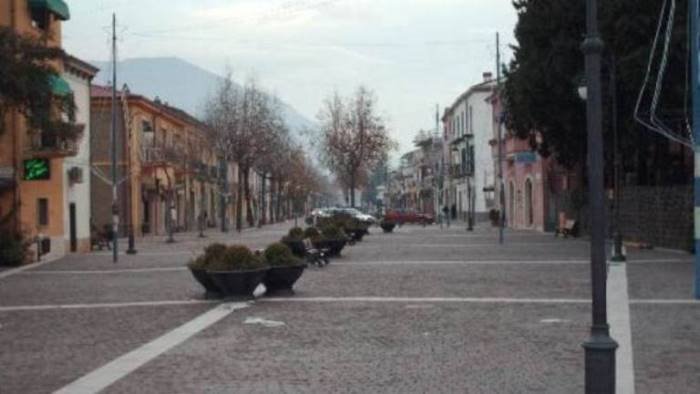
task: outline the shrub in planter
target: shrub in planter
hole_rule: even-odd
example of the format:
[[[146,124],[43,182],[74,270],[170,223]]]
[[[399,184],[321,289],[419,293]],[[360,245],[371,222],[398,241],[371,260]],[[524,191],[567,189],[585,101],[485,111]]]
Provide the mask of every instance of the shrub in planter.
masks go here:
[[[396,221],[388,220],[385,219],[381,221],[380,226],[385,233],[392,233],[396,225]]]
[[[310,238],[311,239],[315,238],[320,236],[320,233],[316,227],[309,227],[304,230],[304,239]]]
[[[263,282],[265,285],[269,294],[280,293],[280,292],[291,293],[293,285],[301,276],[306,266],[305,262],[294,255],[290,249],[284,243],[276,243],[267,247],[264,253],[265,260],[269,266],[268,272]]]
[[[332,225],[327,225],[321,229],[321,237],[323,245],[316,246],[319,248],[329,248],[329,256],[338,256],[348,241],[348,237],[342,229],[336,226]]]
[[[261,283],[265,276],[267,271],[267,267],[263,259],[253,253],[248,247],[241,245],[235,245],[227,248],[220,259],[217,259],[207,262],[207,271],[209,275],[224,295],[229,296],[239,296],[250,297],[257,286]]]
[[[306,249],[303,241],[305,237],[304,236],[304,231],[300,228],[296,227],[291,229],[287,235],[281,239],[281,242],[289,248],[294,255],[301,258],[305,257],[306,253]]]
[[[18,266],[27,261],[30,253],[29,248],[31,244],[24,236],[22,233],[15,233],[9,230],[0,229],[0,265],[9,266]]]

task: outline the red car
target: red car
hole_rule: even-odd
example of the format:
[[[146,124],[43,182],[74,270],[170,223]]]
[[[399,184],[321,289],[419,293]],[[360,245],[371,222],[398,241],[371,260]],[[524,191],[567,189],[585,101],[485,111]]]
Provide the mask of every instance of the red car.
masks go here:
[[[420,213],[414,210],[396,209],[398,210],[391,210],[386,213],[384,217],[386,221],[387,220],[393,221],[400,224],[434,224],[434,217],[432,214],[424,213]]]

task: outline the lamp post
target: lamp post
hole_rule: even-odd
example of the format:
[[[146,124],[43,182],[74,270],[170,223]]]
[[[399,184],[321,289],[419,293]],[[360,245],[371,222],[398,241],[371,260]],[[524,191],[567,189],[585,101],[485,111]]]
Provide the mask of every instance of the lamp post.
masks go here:
[[[592,322],[590,338],[582,345],[585,350],[585,392],[602,394],[615,392],[615,352],[618,345],[610,336],[607,319],[605,237],[605,215],[603,181],[602,111],[601,94],[601,55],[603,48],[603,42],[599,35],[598,29],[597,0],[586,0],[586,19],[587,35],[581,47],[585,55],[585,65],[587,85],[587,132],[589,200],[591,215],[591,241],[590,246],[592,294]]]
[[[620,216],[621,208],[621,185],[620,181],[621,167],[621,159],[619,149],[618,137],[617,104],[616,79],[616,65],[614,55],[611,55],[610,62],[601,61],[608,66],[608,75],[609,93],[611,101],[611,123],[613,135],[613,169],[614,173],[613,178],[613,206],[614,210],[613,223],[613,254],[610,261],[615,262],[625,262],[626,258],[622,250],[623,237],[621,231],[621,221]],[[587,100],[587,90],[586,81],[584,78],[578,87],[578,95],[583,101]]]

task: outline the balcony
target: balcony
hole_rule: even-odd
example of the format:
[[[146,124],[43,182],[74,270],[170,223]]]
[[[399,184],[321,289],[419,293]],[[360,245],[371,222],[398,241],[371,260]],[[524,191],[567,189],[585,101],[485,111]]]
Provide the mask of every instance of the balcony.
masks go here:
[[[141,160],[142,158],[142,164],[147,166],[150,165],[157,165],[161,164],[165,161],[165,157],[161,148],[153,147],[148,147],[143,149],[142,155]]]
[[[32,135],[26,151],[26,158],[43,158],[48,159],[55,158],[68,157],[78,155],[80,135],[73,139],[69,139],[46,133],[39,132]]]

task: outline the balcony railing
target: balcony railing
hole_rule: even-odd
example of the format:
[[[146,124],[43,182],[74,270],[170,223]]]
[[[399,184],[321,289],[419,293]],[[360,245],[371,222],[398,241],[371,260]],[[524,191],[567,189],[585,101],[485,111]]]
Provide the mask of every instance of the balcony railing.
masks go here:
[[[28,156],[39,158],[49,158],[74,156],[78,153],[80,136],[74,139],[70,139],[59,137],[55,135],[40,132],[35,134],[31,137],[29,146],[28,147]]]
[[[143,149],[142,161],[144,164],[148,164],[152,165],[164,162],[165,157],[162,149],[155,147],[148,147]]]

